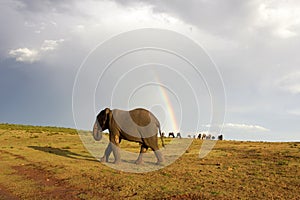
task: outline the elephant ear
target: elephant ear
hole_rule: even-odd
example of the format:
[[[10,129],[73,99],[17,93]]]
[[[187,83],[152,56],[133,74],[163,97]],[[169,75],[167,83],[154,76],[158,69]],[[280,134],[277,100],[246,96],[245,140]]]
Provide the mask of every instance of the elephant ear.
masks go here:
[[[106,116],[108,116],[110,112],[110,109],[109,108],[105,108],[105,112]]]
[[[103,121],[104,123],[103,124],[105,128],[108,128],[108,123],[109,119],[110,109],[109,108],[105,108],[105,116]]]
[[[102,131],[108,128],[108,124],[109,118],[110,110],[109,108],[105,108],[107,109],[102,110],[97,117],[97,121],[99,122],[100,128],[101,126]]]

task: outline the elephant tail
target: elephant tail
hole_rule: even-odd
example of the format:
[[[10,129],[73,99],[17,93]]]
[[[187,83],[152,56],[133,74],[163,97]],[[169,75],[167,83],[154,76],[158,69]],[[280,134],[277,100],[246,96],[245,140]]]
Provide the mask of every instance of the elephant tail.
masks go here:
[[[165,146],[163,138],[161,131],[160,124],[158,124],[158,127],[161,140],[163,148],[164,147],[165,149]]]

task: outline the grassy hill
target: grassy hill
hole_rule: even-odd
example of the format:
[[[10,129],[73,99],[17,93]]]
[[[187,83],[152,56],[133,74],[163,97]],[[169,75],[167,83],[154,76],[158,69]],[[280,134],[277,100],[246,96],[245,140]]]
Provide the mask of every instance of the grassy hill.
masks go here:
[[[49,127],[39,127],[19,125],[0,124],[0,199],[251,199],[300,199],[299,189],[300,185],[300,142],[294,142],[281,143],[259,142],[218,141],[214,148],[204,159],[199,159],[198,154],[202,141],[194,140],[188,151],[174,163],[160,170],[147,173],[128,173],[115,170],[103,165],[90,155],[83,145],[76,131],[72,129]],[[138,149],[138,145],[134,145],[122,140],[122,148]]]

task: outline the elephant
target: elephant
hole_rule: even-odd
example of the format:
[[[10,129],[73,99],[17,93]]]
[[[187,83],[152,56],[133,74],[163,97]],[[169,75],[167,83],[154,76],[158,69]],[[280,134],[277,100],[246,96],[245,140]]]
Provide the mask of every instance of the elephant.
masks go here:
[[[201,136],[201,132],[200,135],[199,133],[197,138],[199,139],[203,138]]]
[[[209,134],[207,136],[206,134],[206,139],[209,140],[211,140],[211,136],[213,135]]]
[[[176,138],[180,138],[181,140],[182,136],[181,138],[181,133],[179,131],[176,136]]]
[[[223,135],[219,135],[218,138],[218,140],[223,140]]]
[[[158,146],[158,138],[157,133],[159,132],[160,136],[162,136],[160,126],[158,119],[149,111],[143,108],[139,108],[128,111],[121,110],[117,109],[112,109],[106,108],[97,115],[96,120],[94,124],[93,131],[93,136],[96,141],[102,140],[102,131],[109,129],[109,143],[102,158],[99,160],[102,162],[108,162],[109,157],[112,151],[115,158],[114,163],[119,164],[121,160],[119,150],[119,145],[122,139],[134,142],[137,142],[141,144],[140,153],[134,164],[143,164],[142,157],[144,152],[145,154],[149,147],[153,150],[157,159],[157,164],[161,164],[164,160],[161,152]],[[162,146],[165,147],[164,142],[162,137],[161,138]]]
[[[172,137],[175,138],[175,136],[173,132],[170,132],[168,136],[168,137]]]

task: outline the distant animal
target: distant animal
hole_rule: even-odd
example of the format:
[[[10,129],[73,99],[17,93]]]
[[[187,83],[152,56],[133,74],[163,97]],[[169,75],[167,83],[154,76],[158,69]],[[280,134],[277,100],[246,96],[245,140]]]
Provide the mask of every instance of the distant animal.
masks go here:
[[[216,139],[215,138],[215,136],[212,136],[212,140]]]
[[[170,132],[168,136],[168,137],[172,137],[175,138],[175,136],[173,132]]]
[[[188,135],[188,138],[191,138],[191,135]]]
[[[202,141],[204,139],[206,139],[206,134],[204,132],[202,135],[202,139],[201,137]]]
[[[196,137],[195,133],[193,136],[194,140]]]
[[[211,139],[211,134],[207,134],[209,135],[206,135],[206,139],[209,140]]]
[[[223,140],[223,135],[219,135],[218,138],[218,140]]]
[[[109,157],[112,151],[115,159],[114,162],[116,164],[120,163],[120,152],[119,154],[120,143],[122,139],[130,141],[137,142],[141,144],[140,153],[135,163],[140,165],[143,161],[142,160],[143,153],[145,153],[149,147],[153,150],[157,159],[157,164],[161,164],[164,160],[162,154],[159,150],[158,143],[158,138],[157,133],[159,132],[161,136],[160,124],[157,118],[149,111],[145,109],[139,108],[133,110],[127,111],[116,109],[112,109],[106,108],[97,115],[96,120],[94,124],[93,131],[93,135],[94,139],[98,141],[102,139],[102,131],[109,129],[109,139],[110,141],[105,151],[104,156],[99,160],[102,162],[108,162]],[[164,143],[162,136],[161,140],[163,147]]]
[[[176,136],[178,138],[182,138],[180,132],[178,132]]]
[[[165,133],[163,131],[161,137],[164,138],[165,137]]]
[[[203,139],[201,137],[201,133],[197,135],[199,136],[196,138],[201,139]]]

